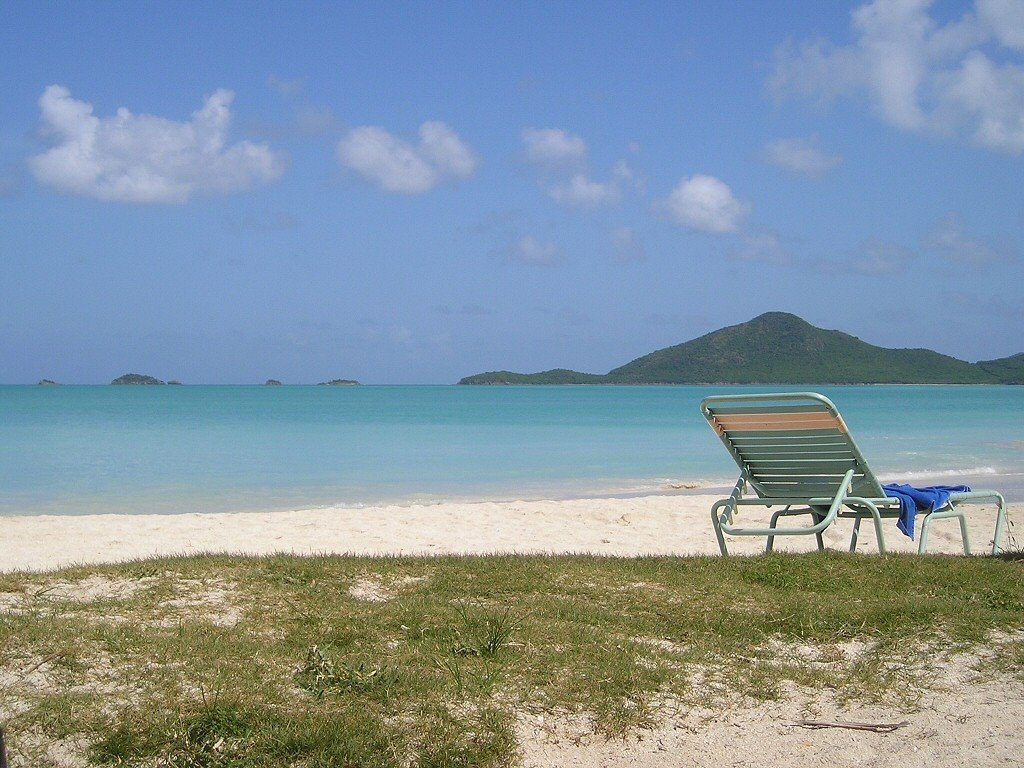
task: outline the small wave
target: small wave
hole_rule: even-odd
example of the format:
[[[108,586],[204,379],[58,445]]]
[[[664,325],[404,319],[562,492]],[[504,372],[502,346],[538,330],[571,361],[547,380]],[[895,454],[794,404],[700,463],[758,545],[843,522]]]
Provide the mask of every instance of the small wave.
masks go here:
[[[883,481],[908,480],[927,478],[938,478],[985,475],[996,475],[1000,474],[999,470],[990,466],[946,470],[919,470],[904,472],[891,472],[881,473],[880,477]]]

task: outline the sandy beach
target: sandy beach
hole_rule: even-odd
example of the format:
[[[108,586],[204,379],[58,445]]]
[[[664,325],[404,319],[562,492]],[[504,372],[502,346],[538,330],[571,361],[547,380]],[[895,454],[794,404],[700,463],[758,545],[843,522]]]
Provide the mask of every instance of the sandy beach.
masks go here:
[[[718,554],[708,512],[717,495],[687,493],[622,498],[489,502],[318,509],[260,513],[151,515],[38,516],[8,517],[3,521],[7,545],[0,550],[0,571],[53,569],[74,564],[101,564],[155,556],[200,553],[342,553],[378,555],[589,552],[608,556]],[[926,766],[935,763],[984,766],[1012,765],[1020,755],[1019,722],[1024,713],[1019,679],[982,673],[984,651],[950,656],[931,673],[919,659],[913,667],[931,682],[921,701],[909,711],[879,704],[839,702],[829,690],[790,689],[781,702],[735,701],[718,711],[666,704],[664,723],[622,740],[596,735],[586,718],[524,714],[516,726],[520,764],[526,768],[633,766],[644,768],[689,765],[837,764]],[[976,553],[990,548],[995,508],[978,506],[970,516],[970,532]],[[799,723],[808,720],[902,724],[899,731],[889,734],[843,728],[806,730]],[[959,553],[959,529],[955,521],[941,521],[932,528],[932,552]],[[79,752],[45,740],[40,745],[58,766],[85,766]],[[829,547],[845,548],[852,522],[838,521],[825,536]],[[892,551],[913,551],[914,545],[886,521],[886,540]],[[814,547],[813,536],[781,540],[779,549],[804,552]],[[761,545],[756,539],[730,541],[736,553],[755,553]],[[1018,510],[1011,504],[1008,546],[1013,548]],[[860,551],[874,552],[874,538],[866,537]],[[97,576],[88,584],[116,585]]]
[[[165,555],[220,553],[268,554],[272,553],[386,555],[521,553],[592,553],[611,556],[719,554],[708,512],[718,495],[669,494],[621,498],[456,503],[218,514],[47,516],[15,516],[4,519],[6,546],[0,549],[0,571],[53,569],[69,565],[115,562]],[[994,506],[970,507],[969,526],[974,553],[989,551],[994,524]],[[962,553],[957,522],[948,520],[933,524],[929,552]],[[890,551],[915,552],[915,544],[897,531],[893,520],[884,521],[886,542]],[[826,545],[843,549],[848,542],[852,521],[840,520],[826,532]],[[777,549],[788,551],[813,550],[813,537],[779,539]],[[763,539],[731,539],[730,552],[755,553],[763,549]],[[874,538],[867,524],[862,529],[860,552],[875,552]],[[1008,535],[1014,537],[1019,510],[1010,504]],[[1010,538],[1003,547],[1015,544]]]

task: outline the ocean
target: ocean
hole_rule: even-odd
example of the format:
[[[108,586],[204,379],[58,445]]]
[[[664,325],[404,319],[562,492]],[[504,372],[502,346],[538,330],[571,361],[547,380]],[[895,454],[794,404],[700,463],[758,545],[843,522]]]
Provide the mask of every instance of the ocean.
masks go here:
[[[708,394],[749,391],[820,391],[835,402],[873,468],[882,478],[912,482],[966,482],[1003,490],[1011,500],[1024,500],[1024,386],[819,386],[807,387],[667,386],[468,387],[464,386],[64,386],[0,386],[0,515],[218,512],[486,499],[555,498],[670,492],[672,486],[720,487],[732,483],[737,475],[731,460],[698,411],[700,400]]]

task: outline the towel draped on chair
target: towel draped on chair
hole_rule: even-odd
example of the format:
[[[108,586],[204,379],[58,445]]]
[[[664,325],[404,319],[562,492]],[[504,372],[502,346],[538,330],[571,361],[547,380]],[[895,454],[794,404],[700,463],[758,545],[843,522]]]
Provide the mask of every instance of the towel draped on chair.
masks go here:
[[[947,504],[952,493],[970,492],[970,487],[966,485],[957,485],[953,486],[941,485],[918,488],[905,484],[886,484],[881,486],[889,498],[898,498],[900,502],[900,513],[896,527],[913,541],[915,537],[914,523],[916,514],[923,512],[930,512],[940,509]]]

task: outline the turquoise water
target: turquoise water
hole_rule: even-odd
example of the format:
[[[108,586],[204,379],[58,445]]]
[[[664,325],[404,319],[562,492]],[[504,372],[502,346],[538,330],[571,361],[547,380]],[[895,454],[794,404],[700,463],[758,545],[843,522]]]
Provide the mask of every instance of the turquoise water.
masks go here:
[[[732,391],[766,391],[764,387],[472,387],[443,386],[281,387],[247,386],[121,387],[103,386],[0,386],[0,514],[169,513],[188,511],[228,511],[463,499],[510,499],[652,492],[672,483],[726,484],[736,477],[731,460],[700,415],[698,405],[704,395]],[[1007,489],[1011,498],[1024,498],[1024,387],[815,387],[834,400],[879,476],[910,481],[968,479],[975,483]]]

